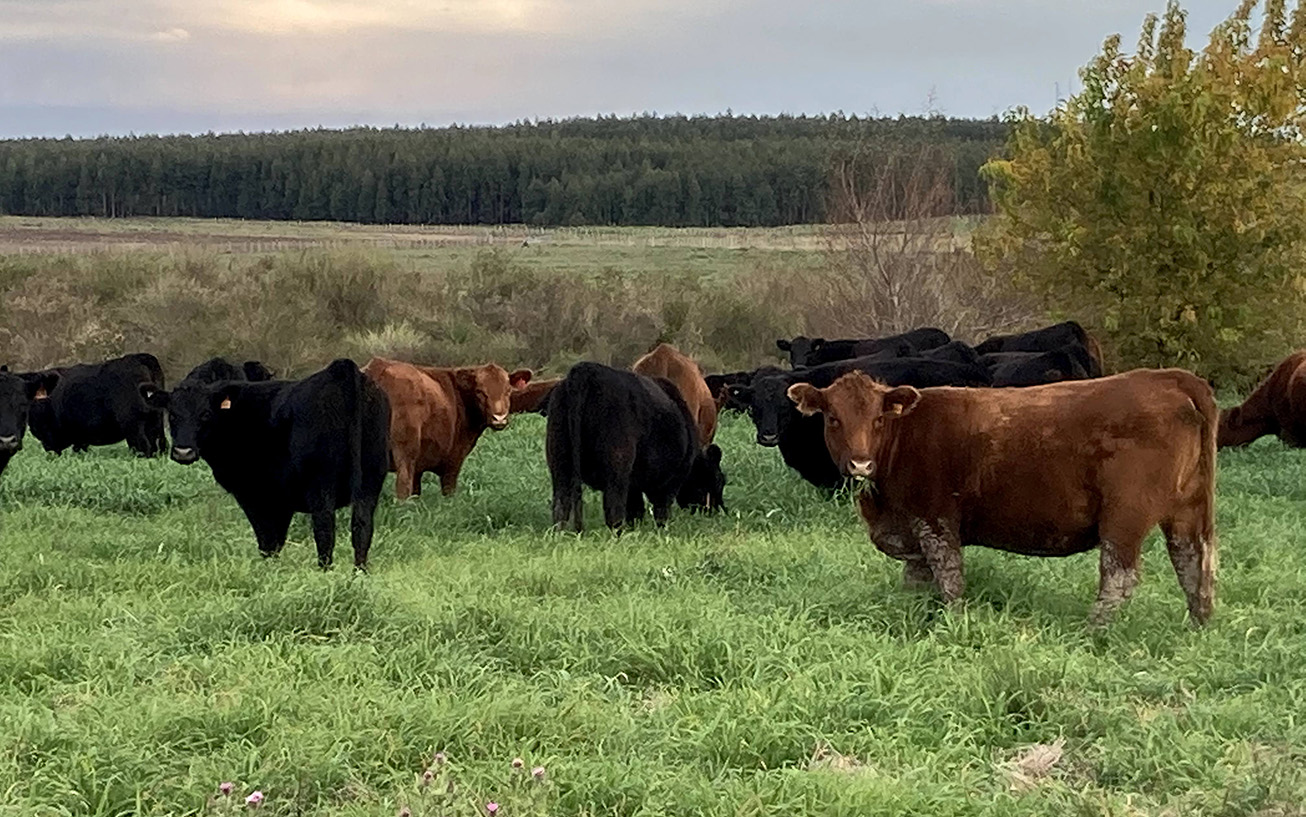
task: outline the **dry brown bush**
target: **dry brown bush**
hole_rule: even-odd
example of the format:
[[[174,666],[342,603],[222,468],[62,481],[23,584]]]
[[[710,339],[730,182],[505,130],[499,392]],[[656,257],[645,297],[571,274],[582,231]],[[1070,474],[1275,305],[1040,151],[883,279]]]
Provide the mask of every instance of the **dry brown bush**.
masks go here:
[[[924,326],[938,327],[952,335],[975,341],[986,336],[1036,322],[1036,312],[1001,280],[987,273],[968,248],[967,220],[950,215],[959,211],[951,164],[937,147],[858,150],[838,162],[832,175],[830,205],[831,223],[825,230],[826,273],[811,285],[819,294],[805,320],[809,335],[862,337],[893,334]]]

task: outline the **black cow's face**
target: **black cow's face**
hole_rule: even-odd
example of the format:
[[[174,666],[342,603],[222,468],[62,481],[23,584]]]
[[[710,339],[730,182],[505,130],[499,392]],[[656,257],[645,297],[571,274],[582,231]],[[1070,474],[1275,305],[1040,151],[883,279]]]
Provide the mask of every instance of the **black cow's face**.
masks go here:
[[[38,402],[44,404],[49,391],[53,389],[59,376],[51,371],[26,375],[12,375],[6,371],[0,374],[0,454],[13,454],[20,450],[28,422],[30,406]]]
[[[755,380],[750,388],[749,413],[755,425],[757,442],[765,447],[778,445],[781,434],[786,430],[796,411],[786,394],[788,380],[781,377],[763,377]]]
[[[141,384],[141,394],[150,406],[168,409],[169,425],[173,442],[171,457],[175,462],[186,465],[193,463],[204,453],[204,446],[220,413],[231,409],[234,390],[230,384],[222,383],[213,385],[195,384],[183,384],[170,393],[159,390],[152,384]]]
[[[789,355],[791,365],[795,367],[810,365],[809,358],[815,351],[825,344],[825,338],[810,338],[800,335],[790,340],[777,340],[777,347]]]
[[[677,502],[683,508],[713,512],[724,509],[723,494],[726,478],[721,468],[722,453],[719,447],[714,444],[708,446],[700,455],[696,456],[689,475],[679,491]]]

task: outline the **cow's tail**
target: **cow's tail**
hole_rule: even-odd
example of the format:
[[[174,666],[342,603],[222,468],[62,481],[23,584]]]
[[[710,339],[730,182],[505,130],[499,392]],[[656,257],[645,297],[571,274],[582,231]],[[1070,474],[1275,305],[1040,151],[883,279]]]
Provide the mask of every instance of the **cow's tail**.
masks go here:
[[[1195,624],[1205,624],[1212,614],[1215,600],[1215,580],[1218,569],[1218,539],[1215,527],[1215,492],[1219,411],[1210,385],[1190,374],[1191,387],[1185,389],[1199,424],[1199,448],[1194,466],[1179,476],[1179,501],[1184,509],[1181,513],[1182,518],[1172,519],[1166,524],[1167,545],[1181,584],[1188,598],[1189,612]]]
[[[1105,372],[1101,347],[1097,339],[1092,334],[1085,332],[1085,345],[1088,351],[1091,365],[1091,370],[1087,373],[1091,377],[1101,377]]]
[[[347,425],[349,471],[351,499],[357,499],[362,493],[362,443],[364,416],[363,374],[352,360],[342,358],[331,362],[329,369],[332,375],[341,384],[342,404],[341,409]]]

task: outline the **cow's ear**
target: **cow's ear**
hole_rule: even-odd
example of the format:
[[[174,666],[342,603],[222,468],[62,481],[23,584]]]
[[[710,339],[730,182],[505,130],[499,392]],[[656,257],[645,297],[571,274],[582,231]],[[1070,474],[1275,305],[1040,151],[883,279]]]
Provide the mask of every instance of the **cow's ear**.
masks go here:
[[[139,384],[138,389],[141,396],[146,405],[152,408],[159,409],[166,409],[170,400],[170,394],[166,391],[159,388],[157,384],[148,382]]]
[[[27,379],[25,384],[28,400],[34,400],[46,399],[58,383],[60,377],[58,372],[42,372]]]
[[[789,387],[786,393],[789,398],[803,415],[810,416],[823,411],[827,405],[822,391],[809,383],[798,383]]]
[[[533,376],[532,370],[528,369],[520,369],[509,374],[509,383],[511,388],[518,389],[525,387],[531,380]]]
[[[703,451],[708,464],[714,467],[719,467],[722,460],[722,451],[718,445],[711,444]]]
[[[791,341],[786,339],[776,339],[776,346],[782,351],[788,353],[792,347]]]
[[[916,406],[921,396],[918,390],[910,386],[903,386],[889,390],[883,397],[883,413],[891,418],[903,416],[911,412]]]

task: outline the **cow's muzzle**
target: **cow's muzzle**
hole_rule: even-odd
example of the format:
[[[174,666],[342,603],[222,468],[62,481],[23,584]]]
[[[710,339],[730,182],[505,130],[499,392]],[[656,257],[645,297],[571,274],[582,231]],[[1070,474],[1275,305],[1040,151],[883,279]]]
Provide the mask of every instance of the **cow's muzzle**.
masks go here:
[[[174,446],[171,451],[171,459],[180,464],[186,465],[195,462],[198,458],[198,454],[195,448],[189,447],[178,447]]]
[[[772,434],[766,434],[758,433],[756,438],[759,445],[771,447],[778,445],[778,435]]]
[[[14,435],[0,437],[0,453],[15,453],[21,450],[21,441],[19,437]]]
[[[845,469],[848,476],[855,478],[870,478],[874,476],[875,470],[875,465],[874,460],[850,460]]]
[[[490,428],[496,431],[502,430],[508,426],[509,420],[509,415],[505,413],[502,415],[491,416],[489,419],[488,424]]]

